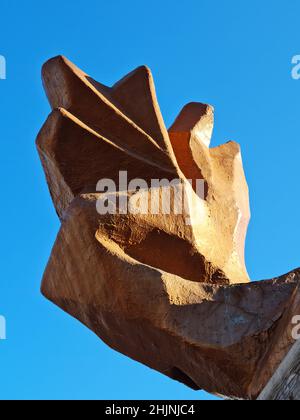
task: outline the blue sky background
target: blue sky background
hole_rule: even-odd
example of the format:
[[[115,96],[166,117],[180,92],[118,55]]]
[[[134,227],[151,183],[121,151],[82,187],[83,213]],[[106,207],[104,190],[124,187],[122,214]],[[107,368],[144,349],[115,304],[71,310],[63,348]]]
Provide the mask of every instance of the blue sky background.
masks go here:
[[[140,64],[147,64],[152,69],[163,114],[168,127],[184,104],[191,101],[208,102],[216,107],[216,124],[213,145],[236,139],[242,146],[245,168],[251,192],[252,218],[247,241],[247,264],[252,279],[267,279],[300,266],[299,242],[300,232],[299,214],[300,82],[291,79],[292,57],[300,52],[300,0],[279,1],[275,0],[225,0],[145,1],[141,0],[37,1],[0,0],[0,54],[7,58],[7,81],[0,80],[0,116],[1,232],[0,315],[6,316],[8,341],[0,341],[0,398],[7,399],[187,399],[211,399],[206,393],[192,391],[110,350],[85,328],[44,299],[39,292],[41,278],[60,224],[53,208],[35,148],[35,138],[49,111],[40,78],[40,69],[44,61],[57,54],[65,55],[101,82],[111,84]]]

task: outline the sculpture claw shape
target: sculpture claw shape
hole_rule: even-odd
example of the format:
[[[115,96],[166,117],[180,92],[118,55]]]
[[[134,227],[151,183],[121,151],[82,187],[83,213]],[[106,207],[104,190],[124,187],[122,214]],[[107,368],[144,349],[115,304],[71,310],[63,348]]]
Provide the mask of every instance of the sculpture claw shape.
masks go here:
[[[244,260],[244,244],[250,215],[248,189],[243,170],[240,148],[233,141],[216,148],[209,148],[213,127],[213,108],[193,102],[184,108],[169,131],[165,127],[157,101],[152,75],[148,68],[140,67],[110,88],[95,81],[63,57],[56,57],[43,66],[44,85],[53,110],[38,136],[37,145],[55,207],[63,223],[43,279],[42,291],[45,296],[89,327],[111,347],[193,388],[237,398],[256,398],[293,344],[291,319],[299,309],[299,270],[272,281],[250,283]],[[186,193],[186,204],[181,213],[177,213],[173,204],[169,212],[163,212],[160,207],[158,213],[122,212],[121,203],[131,201],[149,203],[154,195],[159,203],[167,189],[164,185],[152,186],[153,179],[179,180]],[[152,188],[137,190],[119,188],[109,196],[116,206],[114,213],[98,214],[97,204],[104,194],[95,190],[98,180],[108,179],[118,184],[120,171],[126,172],[129,180],[143,179]],[[197,180],[204,181],[203,197],[198,195]],[[176,198],[175,192],[170,199],[174,205]]]

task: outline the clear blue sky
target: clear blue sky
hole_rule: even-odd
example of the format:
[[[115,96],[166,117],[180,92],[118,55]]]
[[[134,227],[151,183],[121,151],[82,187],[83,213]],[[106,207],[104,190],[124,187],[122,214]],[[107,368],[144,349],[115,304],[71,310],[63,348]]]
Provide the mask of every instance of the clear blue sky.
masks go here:
[[[8,341],[0,341],[0,398],[35,398],[165,399],[210,399],[207,394],[190,390],[110,350],[89,331],[44,299],[39,292],[40,280],[59,226],[47,189],[34,144],[35,138],[49,111],[40,78],[40,69],[44,60],[62,53],[103,83],[110,84],[140,64],[147,64],[153,71],[161,106],[167,125],[171,123],[183,105],[191,101],[208,102],[216,107],[215,145],[231,139],[240,142],[251,193],[252,217],[247,243],[247,264],[252,279],[270,278],[300,266],[299,240],[300,234],[299,212],[300,202],[299,186],[300,122],[300,82],[291,78],[291,58],[300,52],[300,0],[279,1],[275,0],[225,0],[145,1],[141,0],[37,1],[1,0],[0,53],[7,59],[7,81],[0,80],[1,202],[1,234],[0,315],[6,316]]]

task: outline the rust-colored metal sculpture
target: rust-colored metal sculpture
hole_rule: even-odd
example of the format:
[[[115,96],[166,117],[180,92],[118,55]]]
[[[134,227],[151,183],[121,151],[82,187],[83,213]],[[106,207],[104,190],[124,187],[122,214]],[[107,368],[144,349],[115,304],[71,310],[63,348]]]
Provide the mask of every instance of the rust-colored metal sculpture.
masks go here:
[[[43,69],[44,85],[53,110],[38,137],[37,144],[53,200],[62,225],[43,279],[42,292],[49,299],[90,328],[111,347],[191,387],[234,398],[254,399],[258,396],[294,343],[292,335],[292,317],[300,313],[299,270],[274,280],[250,283],[244,261],[244,244],[250,215],[248,193],[239,146],[234,141],[213,149],[209,147],[213,126],[213,108],[195,102],[185,107],[169,131],[165,127],[156,98],[151,71],[145,67],[140,67],[110,88],[95,81],[63,57],[57,57],[46,63]],[[117,188],[107,191],[114,184]]]

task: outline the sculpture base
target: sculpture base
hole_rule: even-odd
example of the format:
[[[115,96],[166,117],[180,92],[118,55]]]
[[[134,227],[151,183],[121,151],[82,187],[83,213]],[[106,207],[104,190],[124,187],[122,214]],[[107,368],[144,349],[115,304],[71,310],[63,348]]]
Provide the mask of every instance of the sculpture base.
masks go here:
[[[257,400],[300,400],[300,339],[294,345],[279,367],[276,371],[271,379],[265,388],[260,395]]]

